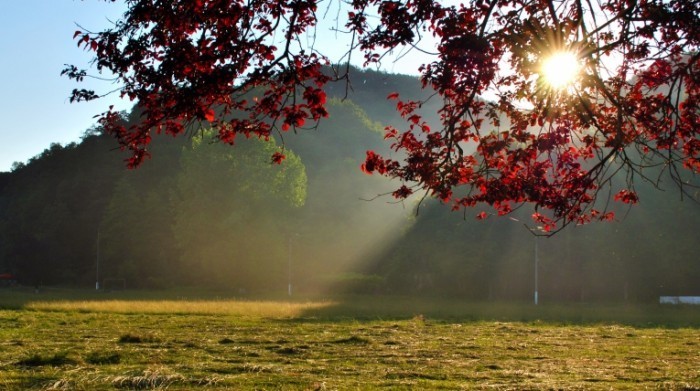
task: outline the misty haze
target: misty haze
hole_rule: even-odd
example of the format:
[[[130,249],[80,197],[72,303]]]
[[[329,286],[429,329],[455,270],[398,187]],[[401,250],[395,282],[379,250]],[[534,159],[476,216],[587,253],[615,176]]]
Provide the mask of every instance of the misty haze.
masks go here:
[[[599,390],[622,389],[700,390],[700,77],[700,2],[672,0],[578,2],[574,1],[335,1],[132,0],[125,2],[10,2],[0,17],[4,122],[0,137],[0,390],[484,390]]]
[[[234,148],[213,142],[211,132],[195,134],[188,138],[157,137],[153,142],[153,158],[136,171],[123,169],[123,155],[97,127],[86,132],[82,143],[53,147],[2,176],[3,228],[2,268],[24,286],[90,286],[99,281],[105,288],[164,289],[191,286],[204,286],[246,296],[287,294],[291,283],[295,294],[415,294],[473,300],[531,300],[534,292],[535,256],[538,260],[538,289],[541,302],[655,302],[659,296],[698,296],[698,204],[640,185],[641,205],[620,211],[617,223],[570,226],[552,237],[537,237],[528,228],[530,209],[524,207],[509,218],[492,217],[477,221],[478,209],[455,213],[431,199],[421,201],[419,195],[397,203],[389,194],[396,184],[359,171],[366,150],[389,152],[382,138],[383,124],[400,122],[386,96],[394,91],[417,96],[422,93],[417,78],[358,70],[353,92],[343,101],[344,85],[330,85],[329,117],[312,130],[266,143],[253,139],[240,141]],[[284,142],[288,158],[280,166],[269,164],[269,155]]]

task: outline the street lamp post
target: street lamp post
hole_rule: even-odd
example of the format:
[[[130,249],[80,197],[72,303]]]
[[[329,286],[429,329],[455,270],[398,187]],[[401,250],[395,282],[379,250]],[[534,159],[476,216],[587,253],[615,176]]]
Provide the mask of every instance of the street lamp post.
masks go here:
[[[288,239],[288,296],[291,297],[292,295],[292,236],[290,235]]]
[[[534,268],[535,266],[534,291],[534,304],[538,306],[538,251],[538,238],[535,234],[535,254],[534,252],[535,257]]]

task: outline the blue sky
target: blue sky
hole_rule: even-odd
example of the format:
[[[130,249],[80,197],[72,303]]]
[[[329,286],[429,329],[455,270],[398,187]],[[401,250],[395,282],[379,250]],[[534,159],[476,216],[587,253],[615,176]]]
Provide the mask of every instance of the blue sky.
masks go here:
[[[90,54],[78,48],[72,39],[77,23],[91,30],[101,30],[109,26],[109,19],[115,19],[124,12],[124,4],[93,0],[0,0],[0,126],[0,171],[9,171],[13,162],[26,160],[40,153],[54,142],[64,144],[79,140],[84,131],[95,123],[93,116],[105,110],[109,104],[116,103],[117,107],[125,109],[131,107],[130,102],[119,102],[117,95],[96,102],[75,104],[68,103],[68,95],[77,84],[59,74],[66,63],[85,66],[91,58]],[[96,85],[97,91],[109,91],[109,83],[101,82]]]
[[[65,77],[59,76],[65,64],[72,64],[84,69],[92,58],[91,54],[77,47],[72,37],[77,28],[76,23],[91,31],[101,31],[111,25],[110,20],[117,20],[126,10],[124,3],[94,0],[0,0],[0,101],[0,171],[10,171],[13,162],[24,162],[40,153],[53,143],[65,144],[80,140],[80,136],[95,123],[94,116],[104,111],[113,103],[118,110],[129,110],[132,102],[120,101],[116,93],[94,102],[69,104],[68,98],[72,89],[78,87],[95,89],[97,93],[105,93],[115,88],[108,82],[96,81],[77,84]],[[329,28],[336,23],[327,19],[318,30],[317,47],[331,52],[326,52],[332,60],[338,61],[347,48],[341,36],[330,32]],[[386,59],[383,64],[386,71],[400,73],[415,73],[423,55],[413,51],[409,56],[403,56],[398,64]],[[361,62],[362,55],[356,52],[354,59]]]

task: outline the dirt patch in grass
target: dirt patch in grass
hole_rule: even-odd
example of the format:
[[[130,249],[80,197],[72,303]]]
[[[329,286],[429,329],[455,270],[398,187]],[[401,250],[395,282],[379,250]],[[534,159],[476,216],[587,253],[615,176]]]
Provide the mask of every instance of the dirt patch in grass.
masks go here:
[[[370,343],[371,341],[367,338],[362,337],[355,335],[352,336],[347,338],[340,339],[333,341],[334,343],[339,344],[354,344],[365,345]]]
[[[125,344],[154,343],[159,342],[159,339],[151,335],[140,335],[129,333],[120,336],[118,340],[119,343]]]

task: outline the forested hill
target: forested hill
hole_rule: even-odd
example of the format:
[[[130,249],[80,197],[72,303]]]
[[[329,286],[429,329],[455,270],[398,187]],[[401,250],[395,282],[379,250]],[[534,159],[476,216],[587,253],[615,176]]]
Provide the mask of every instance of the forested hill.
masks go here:
[[[213,143],[209,132],[191,138],[156,137],[152,147],[153,158],[137,170],[126,170],[114,140],[92,128],[79,144],[55,145],[8,173],[0,173],[0,273],[14,273],[22,284],[92,286],[98,278],[103,287],[155,288],[188,285],[203,285],[242,292],[286,293],[290,279],[295,291],[343,290],[454,295],[482,299],[527,299],[532,295],[534,239],[523,226],[529,212],[514,215],[519,220],[490,218],[484,221],[454,213],[435,202],[427,202],[416,217],[413,201],[395,205],[389,197],[368,200],[393,189],[397,184],[384,178],[364,175],[358,170],[367,149],[388,151],[382,132],[385,124],[401,125],[387,94],[395,92],[412,99],[423,94],[416,78],[368,71],[356,72],[350,85],[339,83],[328,87],[330,116],[315,129],[304,130],[269,143],[249,139],[231,147]],[[695,294],[700,278],[699,245],[700,206],[691,202],[681,202],[671,186],[666,193],[646,188],[641,189],[641,205],[632,209],[623,222],[570,228],[550,239],[538,239],[542,298],[574,300],[605,299],[651,299],[659,293]],[[283,141],[288,155],[282,166],[270,165],[271,152]],[[423,112],[436,111],[428,105]]]
[[[154,157],[137,170],[126,170],[115,141],[94,129],[88,130],[80,143],[61,146],[57,144],[0,177],[0,273],[10,272],[26,285],[61,284],[91,286],[98,278],[102,283],[142,287],[159,287],[188,284],[203,284],[244,291],[286,291],[289,277],[288,259],[293,258],[295,286],[316,287],[336,281],[351,266],[375,253],[376,245],[391,236],[409,212],[400,207],[387,207],[385,200],[371,202],[365,201],[391,189],[392,184],[381,178],[363,175],[359,168],[368,149],[388,150],[383,141],[383,125],[369,117],[351,98],[343,99],[339,90],[329,93],[329,117],[317,127],[268,143],[256,140],[240,141],[234,148],[213,143],[208,134],[187,138],[155,137],[151,150]],[[368,108],[384,101],[392,86],[385,84],[388,74],[362,73],[363,81],[370,76],[383,82],[358,83],[364,88],[379,87],[361,100]],[[270,164],[270,156],[282,141],[287,149],[285,163],[278,167]],[[414,91],[418,91],[418,81],[411,79]],[[138,117],[134,112],[126,118]]]

